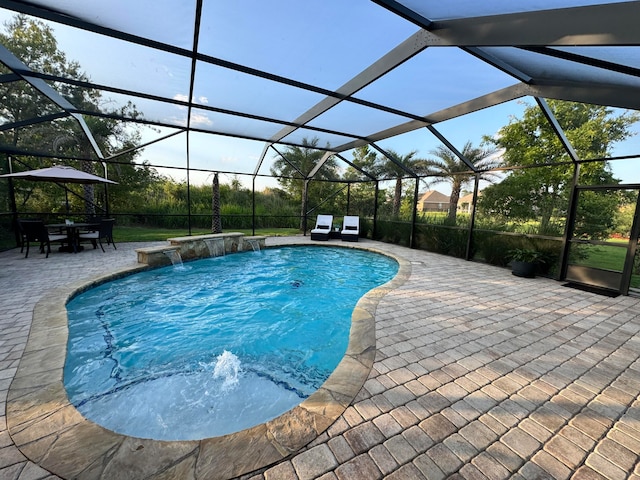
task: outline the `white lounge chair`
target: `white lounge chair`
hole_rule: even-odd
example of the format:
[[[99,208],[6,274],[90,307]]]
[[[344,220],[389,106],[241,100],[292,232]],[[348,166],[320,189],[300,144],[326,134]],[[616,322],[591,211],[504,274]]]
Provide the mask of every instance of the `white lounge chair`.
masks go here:
[[[344,241],[353,241],[357,242],[359,235],[359,216],[344,216],[343,223],[343,228],[341,232],[341,239]]]
[[[316,224],[315,228],[311,230],[311,240],[328,240],[330,232],[332,227],[333,217],[332,215],[318,215],[316,220]]]

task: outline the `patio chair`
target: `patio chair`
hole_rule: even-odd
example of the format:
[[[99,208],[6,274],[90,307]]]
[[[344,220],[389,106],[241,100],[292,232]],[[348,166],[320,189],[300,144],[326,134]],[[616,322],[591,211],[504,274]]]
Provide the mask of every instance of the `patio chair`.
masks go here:
[[[51,242],[59,242],[63,245],[68,239],[67,234],[57,233],[49,233],[43,221],[41,220],[19,220],[19,224],[23,243],[21,251],[22,252],[26,242],[26,251],[25,258],[28,257],[31,242],[40,242],[40,252],[43,253],[46,244],[46,259],[51,251],[50,246]]]
[[[92,215],[88,216],[87,216],[85,220],[85,223],[92,224],[99,224],[103,217],[99,216]]]
[[[26,244],[26,235],[22,227],[21,221],[22,220],[18,219],[17,224],[17,229],[19,238],[19,242],[20,248],[21,248],[20,253],[24,253],[24,248]]]
[[[97,244],[99,244],[103,252],[105,252],[102,242],[102,238],[106,240],[107,244],[112,244],[115,250],[117,248],[113,239],[113,226],[115,222],[115,219],[101,219],[96,230],[81,233],[77,236],[79,241],[85,240],[89,240],[95,249],[97,248]]]
[[[328,240],[330,232],[332,227],[333,217],[332,215],[318,215],[316,221],[315,228],[311,230],[311,240]]]
[[[341,232],[341,239],[344,241],[350,241],[357,242],[359,237],[359,216],[344,216],[343,223],[343,228]]]

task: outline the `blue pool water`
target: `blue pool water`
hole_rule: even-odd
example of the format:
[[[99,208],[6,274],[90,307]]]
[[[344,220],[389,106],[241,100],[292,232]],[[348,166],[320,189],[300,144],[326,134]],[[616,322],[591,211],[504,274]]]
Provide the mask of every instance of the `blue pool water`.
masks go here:
[[[162,440],[195,440],[234,432],[265,422],[292,408],[320,387],[339,363],[347,348],[351,314],[358,300],[368,291],[390,280],[397,273],[398,263],[387,257],[362,250],[309,246],[289,247],[241,253],[190,262],[181,267],[168,267],[139,273],[103,284],[78,295],[68,303],[69,337],[64,381],[70,400],[85,417],[111,430],[132,436]]]

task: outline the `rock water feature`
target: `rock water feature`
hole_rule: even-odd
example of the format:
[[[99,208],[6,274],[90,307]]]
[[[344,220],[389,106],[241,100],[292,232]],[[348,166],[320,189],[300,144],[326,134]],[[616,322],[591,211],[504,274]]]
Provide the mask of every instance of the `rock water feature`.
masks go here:
[[[248,250],[257,252],[265,249],[267,236],[247,236],[239,232],[230,232],[228,233],[199,235],[173,238],[168,239],[171,245],[147,247],[136,249],[138,262],[152,266],[160,266],[167,265],[169,256],[168,250],[177,250],[180,254],[182,261],[189,261],[201,258],[207,258],[220,257],[229,254]]]

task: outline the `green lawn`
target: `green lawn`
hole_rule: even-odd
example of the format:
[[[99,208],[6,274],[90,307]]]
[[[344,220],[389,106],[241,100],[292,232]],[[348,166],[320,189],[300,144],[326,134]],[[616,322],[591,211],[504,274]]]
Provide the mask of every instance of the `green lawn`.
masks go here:
[[[626,254],[626,249],[607,245],[585,245],[580,248],[587,254],[582,258],[571,257],[570,263],[574,264],[622,272]],[[188,231],[180,229],[168,229],[149,227],[116,226],[114,230],[114,238],[116,242],[132,242],[163,241],[173,237],[188,236]],[[269,236],[285,236],[300,234],[299,229],[275,229],[257,229],[255,234]],[[634,288],[640,288],[640,275],[633,275],[631,283]],[[15,244],[14,238],[7,238],[6,245],[2,245],[3,248],[13,248]],[[192,230],[192,235],[210,234],[209,230],[203,229]],[[249,235],[253,234],[251,230],[236,229],[231,231],[237,231]],[[626,244],[625,240],[619,241]]]
[[[580,245],[578,250],[582,255],[587,255],[583,258],[573,255],[570,258],[570,263],[585,266],[621,272],[624,266],[627,249],[613,246],[599,245]],[[572,252],[573,252],[575,245],[572,245]]]
[[[187,236],[188,232],[186,230],[168,229],[148,227],[116,226],[114,229],[114,240],[117,242],[134,242],[157,241],[163,241],[169,238]],[[276,236],[282,236],[295,235],[301,232],[296,229],[257,229],[255,235]],[[198,235],[209,234],[212,232],[203,229],[192,230],[192,235]],[[251,235],[253,231],[249,230],[236,229],[231,231],[244,233],[246,235]]]
[[[189,231],[181,229],[169,229],[149,227],[131,226],[123,226],[115,225],[113,234],[115,242],[136,242],[165,241],[169,238],[187,236]],[[283,236],[296,235],[301,232],[297,229],[274,228],[270,229],[257,229],[255,235],[274,236]],[[13,235],[0,236],[0,251],[15,248],[16,241]],[[240,232],[246,235],[252,235],[252,229],[235,229],[226,231]],[[196,230],[192,230],[192,235],[210,234],[211,232],[205,229],[200,229]]]
[[[580,245],[580,252],[585,256],[582,258],[571,255],[570,259],[570,263],[583,266],[621,272],[623,270],[626,257],[627,249],[608,245]],[[632,275],[631,282],[631,286],[635,288],[640,288],[640,275]],[[626,240],[616,241],[616,243],[626,243]]]

